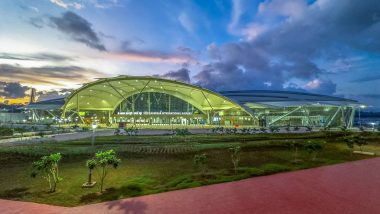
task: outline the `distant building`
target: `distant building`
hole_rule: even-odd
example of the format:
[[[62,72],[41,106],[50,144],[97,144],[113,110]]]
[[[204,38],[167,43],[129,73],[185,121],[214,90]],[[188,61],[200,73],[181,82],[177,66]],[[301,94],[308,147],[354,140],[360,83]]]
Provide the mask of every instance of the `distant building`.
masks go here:
[[[189,125],[242,126],[264,127],[275,126],[302,126],[325,127],[352,126],[356,108],[359,107],[359,102],[352,100],[329,96],[305,93],[284,91],[269,91],[257,90],[227,91],[218,93],[204,88],[182,82],[146,76],[118,76],[120,77],[101,79],[84,85],[65,98],[43,101],[30,104],[26,107],[30,113],[33,120],[58,120],[71,123],[90,123],[95,117],[102,123],[116,123],[120,122],[137,125]]]

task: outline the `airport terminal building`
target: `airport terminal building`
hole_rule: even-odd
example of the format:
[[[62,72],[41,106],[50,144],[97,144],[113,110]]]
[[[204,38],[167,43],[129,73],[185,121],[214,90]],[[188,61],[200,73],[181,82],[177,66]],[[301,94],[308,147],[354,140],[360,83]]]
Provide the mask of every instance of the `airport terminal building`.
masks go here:
[[[288,126],[336,127],[343,126],[352,127],[355,111],[360,105],[357,101],[329,96],[297,92],[253,90],[216,92],[197,86],[177,81],[170,80],[147,76],[117,76],[119,77],[101,79],[84,85],[65,98],[43,101],[31,104],[26,107],[30,120],[37,122],[50,120],[51,121],[69,123],[85,123],[89,124],[96,120],[101,123],[108,124],[122,123],[134,125],[155,125],[216,126],[246,126],[255,127]]]

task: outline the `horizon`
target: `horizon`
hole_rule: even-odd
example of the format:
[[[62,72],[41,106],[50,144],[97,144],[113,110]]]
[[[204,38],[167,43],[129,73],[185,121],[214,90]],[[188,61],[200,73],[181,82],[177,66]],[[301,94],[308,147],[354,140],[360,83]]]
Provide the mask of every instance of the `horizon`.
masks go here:
[[[380,44],[377,40],[380,36],[380,1],[367,1],[357,5],[354,0],[329,1],[325,0],[261,0],[254,1],[242,0],[180,1],[173,3],[156,1],[116,0],[99,1],[95,0],[5,0],[0,2],[0,12],[3,22],[0,26],[0,103],[24,102],[28,100],[30,88],[37,88],[40,99],[46,99],[59,97],[97,78],[106,78],[120,75],[143,76],[156,76],[190,83],[215,91],[242,90],[270,90],[295,91],[339,97],[355,100],[368,106],[367,111],[380,111],[380,74],[378,70],[380,63]]]

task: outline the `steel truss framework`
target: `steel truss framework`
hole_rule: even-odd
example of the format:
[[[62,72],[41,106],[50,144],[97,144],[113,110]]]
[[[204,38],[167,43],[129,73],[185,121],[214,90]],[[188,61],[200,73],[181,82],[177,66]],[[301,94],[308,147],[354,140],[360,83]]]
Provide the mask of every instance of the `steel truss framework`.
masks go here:
[[[120,105],[125,102],[132,106],[132,112],[133,122],[136,121],[137,114],[134,108],[136,102],[144,94],[163,93],[175,97],[188,103],[193,106],[206,116],[208,124],[212,123],[212,118],[219,117],[226,114],[221,112],[233,111],[236,115],[236,117],[241,116],[252,117],[249,111],[233,101],[219,94],[203,88],[181,82],[151,77],[120,76],[114,78],[102,79],[85,85],[77,90],[68,97],[63,108],[63,118],[69,117],[69,112],[75,112],[76,116],[82,121],[84,121],[80,112],[96,111],[106,113],[109,123],[113,122],[112,118]]]

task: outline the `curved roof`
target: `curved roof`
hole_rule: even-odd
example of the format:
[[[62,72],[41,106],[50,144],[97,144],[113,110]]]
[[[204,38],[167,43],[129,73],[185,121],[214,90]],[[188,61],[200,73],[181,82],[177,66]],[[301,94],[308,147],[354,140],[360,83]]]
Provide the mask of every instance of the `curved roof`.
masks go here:
[[[25,108],[26,109],[33,109],[50,110],[54,110],[62,108],[65,102],[64,98],[54,98],[56,99],[52,99],[40,101],[33,103],[28,104]]]
[[[113,111],[122,101],[131,96],[143,92],[159,92],[172,95],[188,102],[197,108],[202,111],[213,110],[218,110],[236,108],[244,110],[240,105],[229,99],[219,94],[203,88],[177,81],[145,76],[117,76],[119,77],[101,79],[84,85],[71,94],[66,100],[65,104],[63,107],[64,111],[76,109],[83,110],[106,110]]]
[[[330,96],[307,93],[301,92],[283,91],[261,90],[243,90],[241,91],[227,91],[219,92],[223,95],[233,100],[242,105],[245,105],[253,108],[276,107],[298,106],[301,105],[324,105],[337,106],[348,105],[355,106],[360,104],[357,101],[348,99]]]

